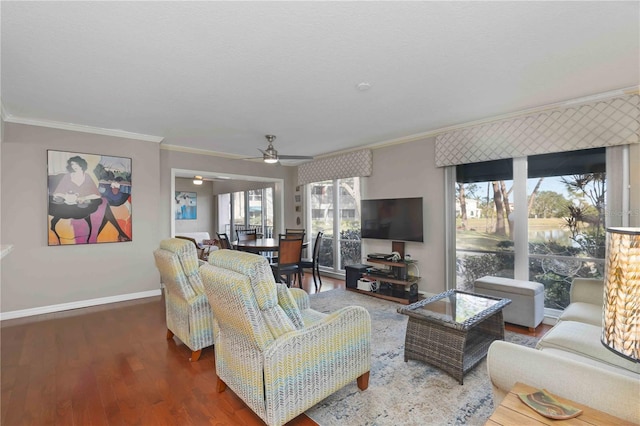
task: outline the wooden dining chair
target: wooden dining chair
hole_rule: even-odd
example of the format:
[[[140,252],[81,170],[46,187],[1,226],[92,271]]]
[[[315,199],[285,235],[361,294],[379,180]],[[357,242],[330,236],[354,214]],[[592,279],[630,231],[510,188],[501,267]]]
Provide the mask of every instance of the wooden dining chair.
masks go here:
[[[304,229],[299,229],[287,228],[285,232],[287,236],[287,237],[292,236],[297,236],[302,235],[304,241],[306,234],[306,230]],[[307,255],[306,247],[303,246],[303,256]],[[302,275],[304,275],[304,271],[302,271]]]
[[[196,248],[198,259],[202,260],[206,260],[204,248],[201,248],[194,238],[183,236],[175,236],[175,238],[187,240],[192,242]]]
[[[303,229],[299,229],[287,228],[285,232],[287,235],[294,234],[305,234],[307,230]]]
[[[277,263],[271,264],[272,271],[277,282],[284,282],[290,288],[293,280],[297,277],[300,288],[302,288],[302,277],[301,272],[302,268],[300,266],[303,242],[302,236],[288,236],[285,234],[279,234],[278,260]]]
[[[245,230],[240,230],[236,231],[237,236],[239,241],[245,241],[256,240],[257,238],[257,230],[255,229],[249,229]]]
[[[320,276],[319,267],[319,254],[322,242],[323,235],[323,231],[319,231],[316,237],[315,242],[313,248],[313,253],[312,258],[308,259],[302,259],[300,265],[301,269],[312,269],[313,279],[316,293],[320,291],[322,284]],[[316,283],[316,276],[318,281]]]
[[[218,239],[220,243],[220,248],[223,249],[228,249],[233,250],[233,247],[226,233],[216,233],[218,237]]]

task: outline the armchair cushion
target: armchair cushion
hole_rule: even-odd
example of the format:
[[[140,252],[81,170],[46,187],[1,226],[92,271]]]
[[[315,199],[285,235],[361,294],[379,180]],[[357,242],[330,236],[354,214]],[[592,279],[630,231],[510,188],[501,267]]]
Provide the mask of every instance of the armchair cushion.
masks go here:
[[[537,348],[543,350],[550,348],[558,349],[567,352],[572,352],[591,359],[640,374],[640,364],[622,357],[605,347],[600,341],[602,330],[601,326],[596,326],[589,324],[571,321],[563,321],[561,327],[555,327],[545,334],[544,338],[538,342]]]
[[[204,294],[204,288],[198,270],[200,265],[198,261],[198,257],[195,248],[192,244],[185,243],[185,240],[172,238],[163,240],[160,243],[160,249],[165,250],[176,255],[179,261],[179,265],[185,275],[185,277],[188,282],[189,286],[199,294]],[[182,287],[185,291],[189,291],[186,287]],[[177,264],[172,266],[177,268]]]
[[[209,296],[211,292],[211,284],[215,285],[216,291],[216,299],[225,302],[216,304],[215,313],[216,313],[215,322],[222,321],[231,330],[238,340],[246,341],[247,346],[264,350],[273,342],[274,338],[263,318],[262,313],[255,300],[249,278],[241,274],[227,269],[205,264],[201,269],[203,280],[209,284],[205,289]],[[248,321],[240,321],[239,318],[246,318]],[[256,320],[262,317],[262,321]]]
[[[208,260],[209,264],[234,271],[249,277],[251,289],[261,313],[274,338],[301,327],[303,324],[299,310],[292,299],[284,296],[279,296],[277,288],[274,284],[273,276],[266,258],[250,253],[235,251],[220,250],[211,254]],[[279,297],[283,298],[284,308],[279,303]]]
[[[601,279],[574,278],[570,288],[570,303],[579,302],[590,303],[598,306],[602,308],[604,304],[604,281]]]
[[[575,321],[590,324],[601,327],[602,325],[602,317],[603,309],[601,305],[595,305],[590,303],[578,302],[573,302],[565,309],[559,317],[559,321]]]

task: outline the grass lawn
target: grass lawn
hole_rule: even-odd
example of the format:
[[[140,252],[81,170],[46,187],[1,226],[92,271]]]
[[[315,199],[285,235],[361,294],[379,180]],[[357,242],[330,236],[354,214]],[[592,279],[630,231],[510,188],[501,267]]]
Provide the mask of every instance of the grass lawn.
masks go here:
[[[499,236],[492,233],[495,226],[495,220],[483,218],[467,219],[467,230],[460,230],[461,223],[460,219],[457,219],[456,243],[458,249],[479,250],[487,250],[491,251],[498,250],[504,250],[498,248],[498,243],[509,240],[509,236]],[[529,231],[560,230],[566,230],[564,219],[560,218],[530,218],[528,222]]]

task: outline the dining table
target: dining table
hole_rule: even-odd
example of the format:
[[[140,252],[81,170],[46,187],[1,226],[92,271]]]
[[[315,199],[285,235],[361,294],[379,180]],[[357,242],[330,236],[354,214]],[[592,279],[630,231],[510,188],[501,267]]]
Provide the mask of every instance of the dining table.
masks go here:
[[[255,253],[267,252],[271,252],[278,251],[279,247],[279,242],[278,238],[258,238],[253,240],[246,240],[242,241],[238,240],[233,241],[233,247],[238,250],[250,252]],[[309,243],[308,241],[303,241],[303,248],[307,247]]]

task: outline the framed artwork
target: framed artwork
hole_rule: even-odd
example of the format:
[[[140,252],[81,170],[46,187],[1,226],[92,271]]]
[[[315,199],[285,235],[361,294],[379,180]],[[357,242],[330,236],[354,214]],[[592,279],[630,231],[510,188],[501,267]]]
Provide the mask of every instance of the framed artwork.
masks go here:
[[[132,158],[94,154],[47,150],[48,198],[48,246],[121,242],[132,241]]]
[[[175,220],[193,220],[197,219],[197,192],[183,192],[175,191]]]

